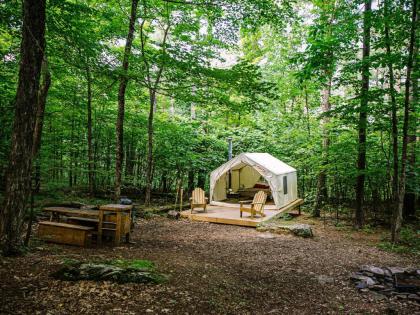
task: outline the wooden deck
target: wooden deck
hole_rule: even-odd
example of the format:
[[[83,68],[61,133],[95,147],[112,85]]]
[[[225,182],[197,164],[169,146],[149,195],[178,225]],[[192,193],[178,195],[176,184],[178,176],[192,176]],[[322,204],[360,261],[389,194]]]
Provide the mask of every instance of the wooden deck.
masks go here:
[[[239,206],[233,207],[224,207],[216,205],[207,205],[207,212],[203,212],[202,210],[196,210],[191,214],[191,210],[186,210],[181,212],[181,217],[186,218],[195,221],[200,221],[224,224],[237,225],[241,226],[256,227],[260,223],[271,219],[283,212],[291,210],[297,207],[303,203],[303,199],[298,199],[293,202],[278,210],[269,209],[265,209],[265,217],[258,217],[251,219],[249,214],[243,214],[242,218],[240,217]]]

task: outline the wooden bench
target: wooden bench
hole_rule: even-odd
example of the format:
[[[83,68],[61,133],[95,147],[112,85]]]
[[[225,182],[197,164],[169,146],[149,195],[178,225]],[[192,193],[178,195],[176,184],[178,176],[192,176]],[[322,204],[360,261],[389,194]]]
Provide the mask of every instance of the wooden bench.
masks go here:
[[[99,222],[99,219],[86,218],[80,217],[67,217],[67,219],[66,223],[71,224],[86,226],[91,227],[96,227],[96,229]]]
[[[52,242],[56,243],[73,245],[82,246],[86,246],[88,243],[88,238],[91,232],[95,228],[84,226],[58,222],[44,221],[40,221],[39,224],[38,235],[41,239]]]

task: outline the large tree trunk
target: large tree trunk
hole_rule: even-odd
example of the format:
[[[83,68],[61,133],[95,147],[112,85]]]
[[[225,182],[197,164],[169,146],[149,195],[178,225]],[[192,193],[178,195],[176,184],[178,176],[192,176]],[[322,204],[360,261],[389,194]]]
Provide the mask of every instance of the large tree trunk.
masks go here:
[[[118,200],[121,195],[122,170],[123,154],[124,123],[125,103],[125,95],[128,82],[127,73],[129,65],[129,59],[131,52],[132,44],[134,36],[135,24],[136,21],[138,4],[139,0],[132,0],[131,12],[128,31],[124,53],[123,60],[122,69],[122,73],[120,77],[120,82],[118,94],[118,113],[116,125],[116,153],[115,176],[115,199]]]
[[[94,190],[94,170],[93,149],[93,145],[92,141],[93,137],[92,132],[92,81],[89,63],[87,60],[86,68],[87,90],[87,128],[88,136],[87,134],[88,146],[88,184],[89,194],[93,196]]]
[[[407,69],[405,85],[404,108],[403,135],[401,158],[401,173],[399,182],[398,205],[394,208],[392,220],[391,238],[394,243],[399,242],[402,219],[402,212],[403,208],[406,185],[407,154],[408,140],[408,134],[410,119],[410,91],[411,77],[413,65],[413,56],[416,37],[417,12],[418,8],[417,0],[413,0],[412,7],[412,17],[409,48],[408,51],[409,52],[407,64]]]
[[[408,132],[408,154],[407,177],[406,190],[404,200],[403,217],[406,219],[414,218],[416,211],[416,203],[417,195],[416,191],[419,186],[416,163],[417,163],[416,154],[417,136],[416,138],[417,126],[416,107],[418,103],[418,86],[419,72],[417,58],[414,58],[413,63],[412,96],[412,105],[410,108],[411,113],[410,114],[411,121],[408,123],[410,124]],[[418,46],[416,44],[413,55],[413,57],[418,55]]]
[[[357,169],[358,173],[356,181],[356,206],[354,227],[358,228],[363,227],[365,219],[363,207],[365,178],[366,160],[366,139],[367,117],[368,96],[369,88],[369,70],[370,42],[371,16],[371,0],[365,0],[364,18],[363,27],[363,49],[362,66],[361,70],[362,74],[362,85],[361,87],[358,132],[359,136]]]
[[[329,121],[328,117],[323,117],[322,122],[322,131],[323,135],[322,150],[322,168],[318,175],[317,188],[317,193],[314,214],[315,217],[320,217],[320,212],[322,204],[326,202],[328,197],[327,184],[327,173],[325,169],[328,164],[328,153],[330,141],[329,136],[328,130],[328,126]],[[322,112],[324,115],[328,113],[331,107],[330,104],[330,99],[332,78],[330,77],[327,84],[322,92]]]
[[[150,89],[149,91],[150,97],[150,105],[148,121],[148,136],[147,159],[146,181],[145,202],[146,205],[150,205],[151,198],[152,184],[152,180],[153,158],[153,121],[154,117],[155,99],[156,95],[154,90]]]
[[[32,156],[34,128],[36,119],[37,105],[41,67],[45,46],[45,19],[46,15],[45,0],[24,0],[23,5],[23,17],[20,67],[15,106],[15,115],[13,128],[9,163],[6,173],[6,187],[3,205],[0,209],[0,238],[2,242],[4,255],[10,255],[20,253],[21,237],[24,217],[31,186]]]
[[[388,22],[390,17],[389,12],[389,0],[386,0],[384,4],[384,17],[385,29],[384,27],[385,39],[386,53],[388,60],[389,82],[389,93],[391,101],[391,110],[392,132],[392,140],[393,162],[392,194],[393,203],[395,208],[397,202],[398,196],[398,181],[399,175],[398,168],[399,170],[398,153],[398,131],[397,110],[397,106],[394,86],[395,82],[393,69],[393,65],[391,59],[391,42],[389,32],[389,27]]]

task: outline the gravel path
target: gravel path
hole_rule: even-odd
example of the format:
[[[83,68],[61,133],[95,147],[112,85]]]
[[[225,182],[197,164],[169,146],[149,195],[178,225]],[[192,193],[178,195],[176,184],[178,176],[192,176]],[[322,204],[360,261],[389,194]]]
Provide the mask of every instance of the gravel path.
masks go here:
[[[373,244],[379,236],[350,232],[343,232],[309,219],[301,218],[304,222],[314,224],[315,237],[311,239],[257,232],[255,229],[182,220],[176,221],[158,217],[145,221],[140,221],[132,237],[135,244],[113,248],[79,248],[49,244],[41,244],[32,252],[25,257],[0,259],[1,314],[205,314],[413,314],[420,313],[420,305],[406,301],[383,299],[371,293],[363,294],[356,291],[348,279],[350,274],[364,264],[387,266],[413,267],[419,263],[415,258],[388,253],[377,249]],[[66,258],[82,260],[100,260],[117,258],[149,259],[155,262],[159,271],[168,275],[170,279],[167,283],[158,285],[128,284],[121,285],[108,282],[64,282],[51,279],[49,273],[58,269]]]

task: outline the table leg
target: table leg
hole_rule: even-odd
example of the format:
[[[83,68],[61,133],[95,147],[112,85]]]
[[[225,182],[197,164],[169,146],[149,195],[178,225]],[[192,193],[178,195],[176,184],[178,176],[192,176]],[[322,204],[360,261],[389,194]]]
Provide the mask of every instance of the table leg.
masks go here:
[[[99,210],[99,217],[97,239],[97,244],[100,245],[102,244],[102,236],[103,220],[104,212],[103,210]]]
[[[117,212],[116,215],[116,223],[115,240],[115,244],[117,247],[120,243],[122,226],[122,221],[121,212]]]

